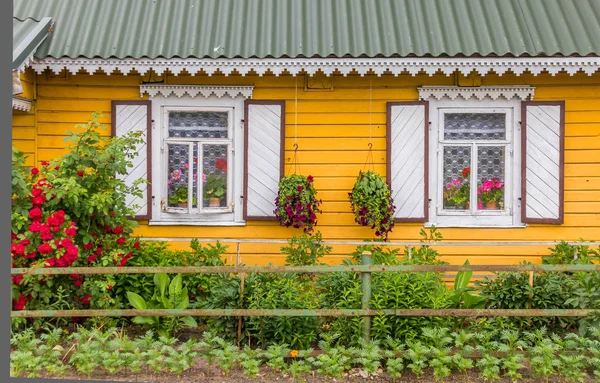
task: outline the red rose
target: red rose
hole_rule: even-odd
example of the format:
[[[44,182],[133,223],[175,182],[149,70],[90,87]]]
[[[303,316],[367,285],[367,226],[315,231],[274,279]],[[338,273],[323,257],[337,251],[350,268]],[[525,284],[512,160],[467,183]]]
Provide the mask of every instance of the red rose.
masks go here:
[[[111,217],[115,217],[115,212],[113,211],[110,212]]]
[[[61,246],[67,248],[73,245],[73,241],[69,238],[66,238],[61,241]]]
[[[24,246],[26,246],[30,244],[31,243],[29,239],[24,239],[20,241],[20,244]]]
[[[74,286],[80,286],[83,282],[84,281],[80,278],[76,278],[73,282]]]
[[[37,256],[37,252],[36,251],[32,251],[23,256],[23,258],[28,259],[33,259]]]
[[[41,209],[37,207],[35,207],[29,211],[29,218],[32,219],[37,219],[42,217],[42,213],[43,214]]]
[[[89,305],[90,303],[90,301],[91,295],[85,295],[85,296],[80,299],[82,300],[80,300],[82,304]]]
[[[50,241],[54,238],[52,234],[48,233],[41,233],[40,236],[41,239],[45,241]]]
[[[49,225],[44,224],[40,224],[40,232],[42,233],[49,234],[51,231],[51,229]]]
[[[116,242],[117,245],[123,245],[126,241],[127,240],[123,237],[121,237],[117,239]]]
[[[109,290],[113,289],[114,286],[113,285],[109,285],[108,287],[107,285],[107,290]]]
[[[69,237],[74,237],[77,233],[76,229],[71,227],[65,230],[65,234]]]
[[[20,285],[23,279],[23,275],[19,275],[21,274],[17,275],[13,275],[12,278],[13,283],[17,284],[15,285]]]
[[[95,261],[97,257],[97,255],[95,254],[93,254],[87,257],[89,258],[87,259],[89,263],[91,263]]]
[[[49,258],[51,259],[46,259],[44,262],[44,267],[54,267],[56,264],[56,258]]]
[[[16,234],[12,232],[11,233],[11,240],[16,240],[18,238]]]
[[[53,250],[50,244],[46,243],[43,244],[42,244],[38,247],[38,251],[42,254],[48,254],[52,253]]]
[[[85,250],[89,250],[93,248],[94,244],[95,243],[90,242],[86,244],[83,244],[84,251]]]
[[[58,217],[63,218],[65,217],[65,212],[63,210],[59,210],[55,213]]]
[[[71,246],[67,248],[67,250],[66,254],[69,256],[77,256],[78,254],[78,248],[75,246]]]
[[[25,246],[21,245],[23,244],[19,244],[17,245],[16,245],[14,253],[18,255],[23,255],[25,252]]]
[[[42,195],[43,191],[35,186],[32,189],[32,194],[34,197],[38,197]]]
[[[98,247],[96,251],[97,256],[98,255],[101,255],[102,253],[102,248],[100,247]]]
[[[47,161],[41,161],[41,165],[44,166],[48,166],[49,164],[49,162]]]
[[[22,310],[25,308],[26,302],[26,298],[23,294],[19,294],[19,298],[15,300],[13,300],[13,309],[16,310]]]
[[[133,246],[134,249],[138,249],[140,245],[140,242],[139,241],[135,241],[134,245]]]
[[[78,171],[77,174],[79,177],[83,177],[84,173],[83,171]]]
[[[111,231],[115,234],[120,234],[122,233],[124,228],[122,227],[124,226],[120,225],[118,226],[117,226]]]
[[[44,195],[40,195],[40,196],[35,197],[31,200],[33,205],[42,205],[46,200],[45,196]]]
[[[35,167],[34,166],[31,170],[31,174],[33,175],[37,175],[39,173],[39,169]]]

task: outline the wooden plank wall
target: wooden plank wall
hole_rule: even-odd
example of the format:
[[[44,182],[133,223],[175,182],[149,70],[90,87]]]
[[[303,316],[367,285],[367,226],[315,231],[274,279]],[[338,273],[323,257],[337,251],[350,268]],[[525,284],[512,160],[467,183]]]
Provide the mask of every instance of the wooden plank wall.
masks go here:
[[[327,240],[360,240],[372,238],[373,232],[354,223],[347,198],[358,173],[364,167],[368,152],[368,143],[372,141],[375,170],[385,175],[385,141],[386,101],[411,101],[417,99],[417,87],[423,85],[454,85],[454,77],[418,75],[372,77],[371,85],[368,77],[352,76],[348,77],[334,76],[332,91],[304,91],[304,77],[198,76],[169,76],[166,81],[171,84],[240,85],[255,85],[253,99],[286,100],[286,175],[293,156],[294,141],[298,143],[299,173],[315,176],[315,184],[323,203],[317,226]],[[565,225],[531,225],[527,228],[489,229],[444,228],[440,230],[446,240],[475,241],[535,241],[600,239],[600,72],[590,77],[582,73],[571,77],[566,74],[533,76],[489,75],[483,78],[483,85],[506,85],[525,84],[535,86],[535,100],[566,100]],[[110,130],[110,100],[139,99],[140,76],[114,74],[107,76],[97,73],[70,75],[65,79],[50,78],[47,74],[37,75],[38,137],[36,162],[63,154],[65,132],[90,118],[91,112],[99,110],[105,114],[106,135]],[[143,222],[136,234],[146,237],[167,238],[203,237],[212,238],[263,238],[286,239],[300,232],[280,227],[276,223],[255,221],[241,227],[150,226]],[[492,263],[517,263],[524,260],[540,262],[539,256],[548,253],[544,246],[529,248],[499,247],[495,248],[469,247],[439,248],[446,260],[453,263],[462,263],[468,258],[472,264]],[[279,255],[280,245],[246,244],[241,246],[243,264],[283,264],[283,257]],[[418,241],[421,224],[397,224],[389,239]],[[325,262],[336,264],[356,246],[334,246],[334,252]],[[187,248],[187,243],[173,242],[173,248]],[[231,245],[229,260],[234,261],[235,245]]]
[[[36,106],[34,102],[30,111],[26,112],[12,109],[12,136],[13,146],[22,151],[27,155],[26,166],[33,166],[36,162]],[[21,74],[21,82],[23,89],[23,93],[18,96],[31,100],[35,100],[35,74],[30,68]]]

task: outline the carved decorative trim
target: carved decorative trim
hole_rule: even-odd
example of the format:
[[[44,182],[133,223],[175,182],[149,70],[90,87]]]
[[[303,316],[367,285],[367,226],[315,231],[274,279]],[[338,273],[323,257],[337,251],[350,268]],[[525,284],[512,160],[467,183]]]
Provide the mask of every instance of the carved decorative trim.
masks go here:
[[[142,97],[145,92],[151,97],[155,97],[157,95],[161,95],[165,97],[169,97],[173,94],[180,98],[186,94],[193,98],[199,95],[206,98],[214,95],[220,98],[227,96],[234,98],[240,95],[247,99],[252,98],[253,86],[205,86],[183,85],[140,85],[140,96]]]
[[[133,70],[142,75],[152,70],[160,76],[167,70],[176,76],[183,71],[193,75],[203,72],[210,76],[220,72],[226,76],[235,71],[244,76],[255,72],[259,77],[269,72],[277,76],[285,72],[295,76],[302,72],[312,76],[319,71],[328,76],[335,72],[345,75],[355,72],[363,76],[371,71],[379,76],[385,73],[396,75],[407,73],[414,76],[420,73],[425,73],[431,76],[439,72],[448,76],[457,71],[467,76],[474,70],[482,76],[492,72],[502,75],[510,70],[517,75],[527,72],[537,75],[545,71],[553,75],[563,71],[571,75],[581,71],[590,76],[600,69],[600,57],[536,57],[532,58],[325,58],[257,59],[199,59],[189,58],[126,59],[48,58],[36,60],[29,65],[39,74],[48,68],[57,74],[65,68],[74,75],[82,69],[91,75],[101,68],[107,75],[117,70],[126,76]]]
[[[20,110],[22,111],[29,112],[31,109],[32,101],[19,98],[13,96],[12,101],[12,109]]]
[[[529,86],[492,86],[470,87],[460,87],[452,86],[448,87],[428,86],[418,88],[420,100],[426,100],[433,98],[439,100],[445,97],[453,100],[459,97],[465,100],[476,98],[481,100],[488,96],[493,100],[503,97],[508,100],[517,97],[523,100],[533,100],[534,88]]]

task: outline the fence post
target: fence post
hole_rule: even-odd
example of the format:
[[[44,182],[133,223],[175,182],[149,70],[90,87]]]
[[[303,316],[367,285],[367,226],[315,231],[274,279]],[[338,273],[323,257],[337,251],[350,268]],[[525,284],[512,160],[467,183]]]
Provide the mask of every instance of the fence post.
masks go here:
[[[361,274],[362,290],[362,298],[361,305],[363,310],[366,310],[370,308],[371,292],[371,272],[364,272]],[[362,336],[365,341],[370,341],[371,325],[371,316],[363,316],[363,327]],[[372,253],[368,251],[363,251],[361,259],[363,265],[372,265]]]

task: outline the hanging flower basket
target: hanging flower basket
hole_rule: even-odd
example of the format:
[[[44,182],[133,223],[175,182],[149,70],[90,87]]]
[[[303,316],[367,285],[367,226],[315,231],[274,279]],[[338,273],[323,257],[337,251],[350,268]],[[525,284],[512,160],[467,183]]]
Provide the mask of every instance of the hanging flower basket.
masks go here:
[[[312,176],[306,177],[302,175],[293,174],[282,179],[279,184],[279,191],[275,201],[276,208],[274,212],[281,225],[286,227],[303,228],[304,232],[311,234],[314,226],[318,223],[316,213],[323,213],[319,208],[321,201],[317,199]]]
[[[389,186],[380,175],[372,171],[360,172],[351,193],[348,193],[352,211],[355,216],[355,221],[362,226],[369,226],[375,230],[375,235],[385,241],[395,225],[393,216],[395,209]]]

